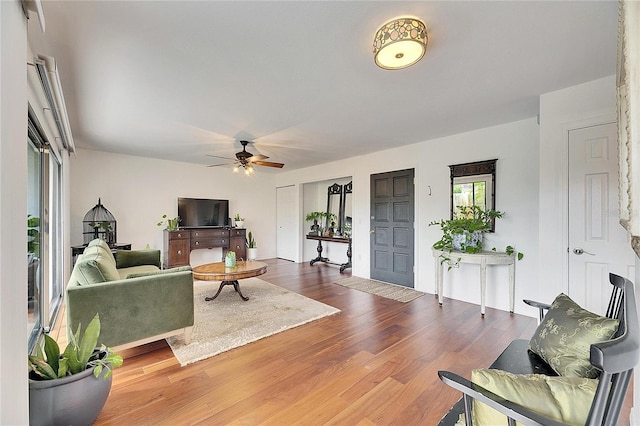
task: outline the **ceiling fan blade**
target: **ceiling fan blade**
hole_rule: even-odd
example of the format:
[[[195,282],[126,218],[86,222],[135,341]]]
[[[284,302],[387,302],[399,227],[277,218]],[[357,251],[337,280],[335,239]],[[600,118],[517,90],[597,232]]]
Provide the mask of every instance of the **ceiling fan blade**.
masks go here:
[[[248,158],[247,159],[248,162],[252,162],[254,163],[257,161],[263,160],[268,158],[270,157],[260,154],[256,154],[258,155],[254,155]]]
[[[254,161],[251,163],[258,165],[270,167],[282,168],[285,165],[282,163],[271,162],[259,161]]]
[[[230,160],[234,160],[233,158],[227,157],[218,156],[209,154],[204,154],[207,156],[216,158],[220,158]]]
[[[235,162],[225,163],[210,165],[205,166],[207,167],[212,167],[225,166],[232,165],[237,163],[237,161],[233,161]]]

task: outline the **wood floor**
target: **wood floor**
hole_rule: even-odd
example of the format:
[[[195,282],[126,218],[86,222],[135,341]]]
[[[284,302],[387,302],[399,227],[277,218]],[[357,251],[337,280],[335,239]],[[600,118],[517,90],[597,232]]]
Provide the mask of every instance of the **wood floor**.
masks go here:
[[[439,382],[437,370],[447,369],[468,377],[472,368],[488,366],[513,338],[530,338],[536,326],[535,319],[488,308],[484,320],[479,313],[479,306],[447,299],[441,308],[433,295],[426,295],[408,303],[400,303],[337,285],[331,282],[349,274],[340,274],[335,266],[299,264],[274,259],[267,261],[269,269],[262,279],[338,308],[342,312],[181,368],[166,343],[162,341],[126,352],[124,366],[114,371],[112,393],[95,425],[217,425],[224,424],[247,425],[267,424],[274,425],[361,424],[434,425],[461,395]]]

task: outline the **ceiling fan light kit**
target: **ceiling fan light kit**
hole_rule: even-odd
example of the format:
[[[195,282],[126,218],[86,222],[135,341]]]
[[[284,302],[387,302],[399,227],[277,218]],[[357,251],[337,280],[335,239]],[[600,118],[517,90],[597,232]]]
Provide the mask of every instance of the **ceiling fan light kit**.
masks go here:
[[[416,63],[424,56],[428,42],[428,38],[426,26],[420,19],[414,17],[406,16],[396,18],[386,23],[378,29],[374,38],[373,46],[373,50],[375,62],[380,68],[392,70],[406,68]]]

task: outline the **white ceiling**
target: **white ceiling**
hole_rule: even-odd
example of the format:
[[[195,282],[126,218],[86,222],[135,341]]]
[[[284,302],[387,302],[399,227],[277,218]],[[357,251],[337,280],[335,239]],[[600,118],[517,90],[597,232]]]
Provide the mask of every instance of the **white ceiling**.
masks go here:
[[[239,139],[255,141],[248,151],[268,155],[272,161],[285,163],[284,171],[536,116],[538,112],[539,95],[615,73],[617,21],[616,1],[472,1],[468,2],[330,1],[221,2],[217,1],[43,1],[47,32],[42,35],[36,19],[29,19],[29,39],[34,52],[56,57],[76,146],[84,148],[203,164],[223,163],[204,154],[232,157],[240,148]],[[372,41],[377,28],[391,18],[406,14],[418,16],[428,25],[429,45],[422,61],[408,69],[392,71],[379,69],[373,62]]]

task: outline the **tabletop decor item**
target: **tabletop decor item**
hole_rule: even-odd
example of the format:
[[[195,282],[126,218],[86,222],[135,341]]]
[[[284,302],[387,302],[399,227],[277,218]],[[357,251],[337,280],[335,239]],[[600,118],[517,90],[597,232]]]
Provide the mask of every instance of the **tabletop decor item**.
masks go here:
[[[471,254],[480,253],[483,249],[483,241],[485,233],[491,231],[495,219],[503,217],[505,213],[500,211],[489,209],[485,210],[475,205],[471,206],[459,206],[458,211],[454,213],[454,219],[445,219],[430,222],[429,226],[439,225],[443,233],[442,238],[433,244],[433,248],[443,252],[440,257],[442,263],[449,263],[449,268],[457,266],[459,262],[455,261],[448,255],[455,251]],[[510,255],[516,252],[512,245],[506,247],[505,252]],[[519,261],[524,257],[524,253],[518,252],[517,257]],[[491,251],[496,251],[495,247]]]
[[[166,229],[169,231],[174,231],[178,229],[178,226],[180,221],[180,217],[178,216],[177,216],[172,219],[168,219],[166,214],[165,213],[162,217],[161,221],[157,222],[157,226],[162,226],[166,224]]]
[[[225,258],[225,266],[229,268],[235,268],[236,266],[236,253],[232,251],[228,251]]]

